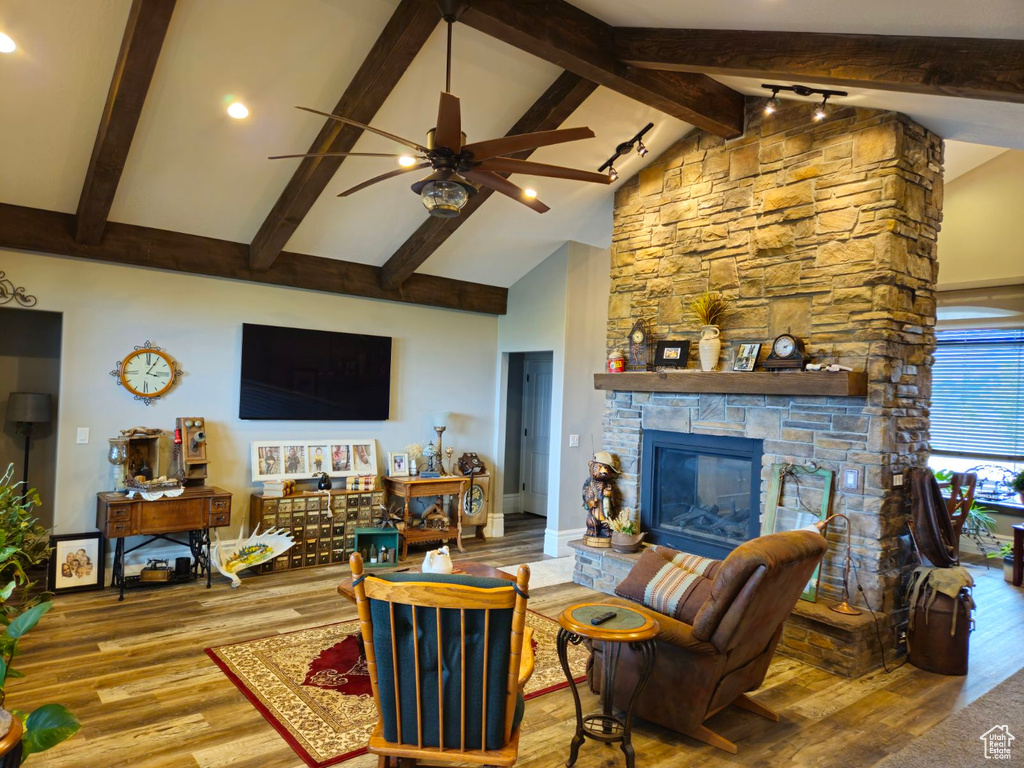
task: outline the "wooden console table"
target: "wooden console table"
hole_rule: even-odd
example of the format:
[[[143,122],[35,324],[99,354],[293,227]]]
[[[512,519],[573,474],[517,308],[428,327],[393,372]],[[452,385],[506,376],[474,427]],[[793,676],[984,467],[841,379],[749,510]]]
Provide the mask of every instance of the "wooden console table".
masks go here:
[[[404,499],[404,513],[405,529],[402,533],[402,546],[401,559],[406,559],[409,542],[449,541],[453,537],[460,552],[465,552],[461,540],[463,511],[463,497],[471,478],[462,476],[444,476],[439,478],[397,477],[384,477],[384,483],[387,491],[397,497]],[[449,524],[446,529],[413,528],[411,524],[410,502],[412,498],[431,497],[442,497],[447,495],[457,497],[457,514],[455,527]]]
[[[230,522],[231,494],[221,489],[204,486],[187,488],[179,497],[146,501],[140,497],[130,498],[119,492],[102,492],[97,494],[97,526],[108,539],[116,539],[111,585],[119,588],[119,601],[124,600],[124,556],[159,539],[188,547],[193,558],[192,577],[197,578],[205,573],[208,589],[212,586],[210,528],[227,526]],[[138,535],[149,536],[146,540],[126,550],[125,537]],[[178,540],[169,534],[188,533],[188,541]]]

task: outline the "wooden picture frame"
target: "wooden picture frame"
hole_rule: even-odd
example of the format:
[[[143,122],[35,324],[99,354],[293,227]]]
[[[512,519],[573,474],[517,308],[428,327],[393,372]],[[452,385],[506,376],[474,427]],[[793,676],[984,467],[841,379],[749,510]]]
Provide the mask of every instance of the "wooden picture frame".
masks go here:
[[[255,441],[251,443],[251,479],[255,482],[289,479],[306,480],[325,471],[330,477],[343,478],[362,475],[378,475],[377,442],[371,438],[320,438],[316,439],[286,439],[270,441]]]
[[[409,454],[406,452],[394,452],[389,453],[388,474],[391,477],[406,477],[410,476],[409,461]]]
[[[736,356],[733,367],[733,371],[750,372],[755,369],[762,344],[759,342],[741,342],[737,347]]]
[[[690,344],[690,340],[658,340],[656,344],[654,364],[655,368],[686,368],[688,363]]]
[[[830,513],[835,474],[833,471],[812,465],[808,467],[779,463],[770,465],[770,483],[766,498],[766,506],[761,529],[762,535],[789,530],[797,530],[827,519]],[[822,481],[822,495],[821,504],[817,516],[805,509],[787,509],[781,506],[782,502],[786,476],[791,474],[799,483],[800,476],[811,477],[820,477]],[[799,598],[811,602],[816,602],[821,565],[819,562]]]
[[[104,580],[105,556],[105,539],[100,531],[75,534],[50,535],[50,544],[53,549],[49,560],[47,574],[47,589],[55,594],[64,594],[103,589],[105,585]]]

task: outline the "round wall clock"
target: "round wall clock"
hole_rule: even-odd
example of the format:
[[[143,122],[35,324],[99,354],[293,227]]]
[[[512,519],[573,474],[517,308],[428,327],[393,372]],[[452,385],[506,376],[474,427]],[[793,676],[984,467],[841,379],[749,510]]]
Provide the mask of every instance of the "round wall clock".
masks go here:
[[[117,378],[117,383],[133,395],[135,399],[144,402],[147,406],[157,400],[171,389],[183,373],[166,351],[147,340],[143,345],[137,346],[121,360],[110,374]]]

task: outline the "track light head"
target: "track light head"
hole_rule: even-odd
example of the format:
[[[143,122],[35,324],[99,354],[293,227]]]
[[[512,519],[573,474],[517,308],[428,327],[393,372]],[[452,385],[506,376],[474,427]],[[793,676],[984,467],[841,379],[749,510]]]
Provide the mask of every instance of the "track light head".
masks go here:
[[[636,148],[637,153],[641,158],[646,157],[649,151],[642,141],[643,140],[638,140]]]
[[[817,122],[819,122],[825,119],[827,115],[826,107],[827,105],[828,95],[825,95],[821,103],[814,111],[812,115],[812,119]]]
[[[764,108],[764,115],[769,116],[775,114],[780,106],[780,100],[777,98],[778,90],[773,88],[772,92],[772,96],[766,100]]]
[[[609,166],[608,173],[610,179],[614,182],[620,177],[614,166]]]

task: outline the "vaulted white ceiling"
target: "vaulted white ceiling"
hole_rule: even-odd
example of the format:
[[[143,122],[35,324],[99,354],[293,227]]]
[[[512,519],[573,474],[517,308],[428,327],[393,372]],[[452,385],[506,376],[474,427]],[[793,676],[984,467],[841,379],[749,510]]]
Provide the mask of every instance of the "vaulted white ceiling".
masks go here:
[[[249,243],[299,161],[269,161],[268,155],[305,151],[322,126],[322,119],[293,109],[296,104],[331,111],[397,4],[393,0],[179,0],[110,215],[111,220]],[[19,50],[0,59],[0,202],[75,212],[131,0],[5,0],[0,6],[0,29],[16,40]],[[616,25],[974,36],[1024,39],[1024,4],[1016,0],[975,0],[967,10],[962,0],[861,0],[856,3],[823,3],[818,0],[736,0],[728,2],[573,0],[574,4]],[[535,187],[552,210],[542,216],[496,194],[421,267],[422,272],[509,286],[567,239],[605,246],[611,238],[611,190],[607,187],[555,180],[512,177],[514,182]],[[343,189],[394,168],[388,159],[349,158],[286,246],[290,250],[380,266],[427,217],[406,177],[390,180],[345,199],[335,197]],[[464,127],[471,141],[503,135],[558,75],[559,68],[463,26],[455,27],[453,92],[461,98]],[[651,121],[649,161],[690,129],[688,125],[601,87],[566,122],[566,126],[589,125],[598,138],[537,151],[531,159],[595,170],[620,143]],[[978,144],[1024,148],[1024,105],[851,89],[850,104],[903,111],[945,137]],[[444,72],[444,38],[439,27],[373,120],[374,126],[418,141],[434,123]],[[354,151],[395,151],[393,143],[364,134]],[[248,104],[250,118],[236,122],[223,111],[229,96]],[[760,94],[759,79],[719,78],[745,93]],[[647,162],[634,155],[616,165],[624,181]],[[992,153],[965,151],[960,167],[984,162]]]

